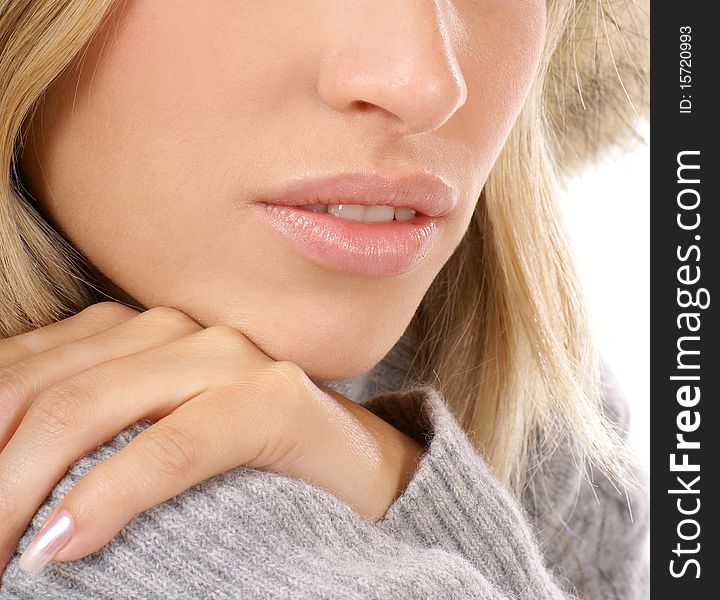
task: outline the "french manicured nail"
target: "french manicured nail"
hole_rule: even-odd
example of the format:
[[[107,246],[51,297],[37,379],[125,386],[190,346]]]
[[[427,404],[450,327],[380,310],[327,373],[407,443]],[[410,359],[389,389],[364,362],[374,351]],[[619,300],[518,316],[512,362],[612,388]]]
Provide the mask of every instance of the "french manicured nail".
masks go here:
[[[18,564],[21,570],[32,575],[37,574],[70,540],[74,533],[74,522],[71,514],[66,510],[61,510],[44,524],[36,536],[31,542],[21,556]]]

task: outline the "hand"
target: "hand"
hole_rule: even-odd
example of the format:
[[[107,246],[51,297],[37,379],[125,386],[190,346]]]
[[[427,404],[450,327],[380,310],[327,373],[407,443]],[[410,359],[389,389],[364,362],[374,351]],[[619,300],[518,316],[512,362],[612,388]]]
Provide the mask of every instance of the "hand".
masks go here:
[[[138,420],[149,419],[152,423],[117,454],[93,468],[60,502],[45,523],[57,516],[70,527],[40,559],[27,548],[20,565],[33,572],[49,560],[74,560],[90,554],[107,543],[134,516],[208,478],[241,465],[289,474],[327,489],[374,523],[406,487],[424,450],[421,445],[359,405],[328,388],[315,385],[295,363],[272,360],[237,330],[223,325],[204,328],[181,311],[161,306],[140,312],[117,303],[103,301],[67,319],[0,342],[0,512],[4,522],[0,537],[0,575],[40,504],[75,461]]]

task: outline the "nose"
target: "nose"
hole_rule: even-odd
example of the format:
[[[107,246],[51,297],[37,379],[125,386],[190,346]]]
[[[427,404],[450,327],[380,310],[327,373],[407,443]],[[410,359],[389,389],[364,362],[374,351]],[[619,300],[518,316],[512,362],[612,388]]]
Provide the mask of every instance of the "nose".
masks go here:
[[[400,135],[411,135],[435,130],[448,120],[467,100],[467,87],[453,49],[447,21],[435,0],[381,0],[352,4],[352,13],[333,21],[343,25],[334,32],[336,36],[323,60],[318,77],[317,92],[322,103],[335,112],[380,120],[385,131],[390,127]]]

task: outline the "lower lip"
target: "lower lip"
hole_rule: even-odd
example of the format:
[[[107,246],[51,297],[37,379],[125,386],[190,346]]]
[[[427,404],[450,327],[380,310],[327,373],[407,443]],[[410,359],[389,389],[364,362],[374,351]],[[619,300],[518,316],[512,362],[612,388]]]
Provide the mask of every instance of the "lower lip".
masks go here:
[[[414,215],[410,220],[374,223],[357,222],[337,217],[328,213],[318,213],[291,206],[277,205],[259,202],[259,213],[273,229],[283,235],[295,249],[320,266],[348,274],[380,277],[398,275],[411,270],[428,254],[438,233],[438,218],[422,215]]]

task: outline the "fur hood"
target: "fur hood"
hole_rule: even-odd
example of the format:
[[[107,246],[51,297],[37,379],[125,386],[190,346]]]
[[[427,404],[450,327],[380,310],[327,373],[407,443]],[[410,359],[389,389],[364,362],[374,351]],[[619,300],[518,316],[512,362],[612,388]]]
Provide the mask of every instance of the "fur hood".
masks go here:
[[[574,24],[569,24],[551,60],[544,90],[545,115],[556,138],[551,141],[560,176],[564,178],[577,174],[584,166],[595,162],[612,148],[628,149],[641,140],[636,131],[637,120],[649,118],[649,0],[575,0]]]

